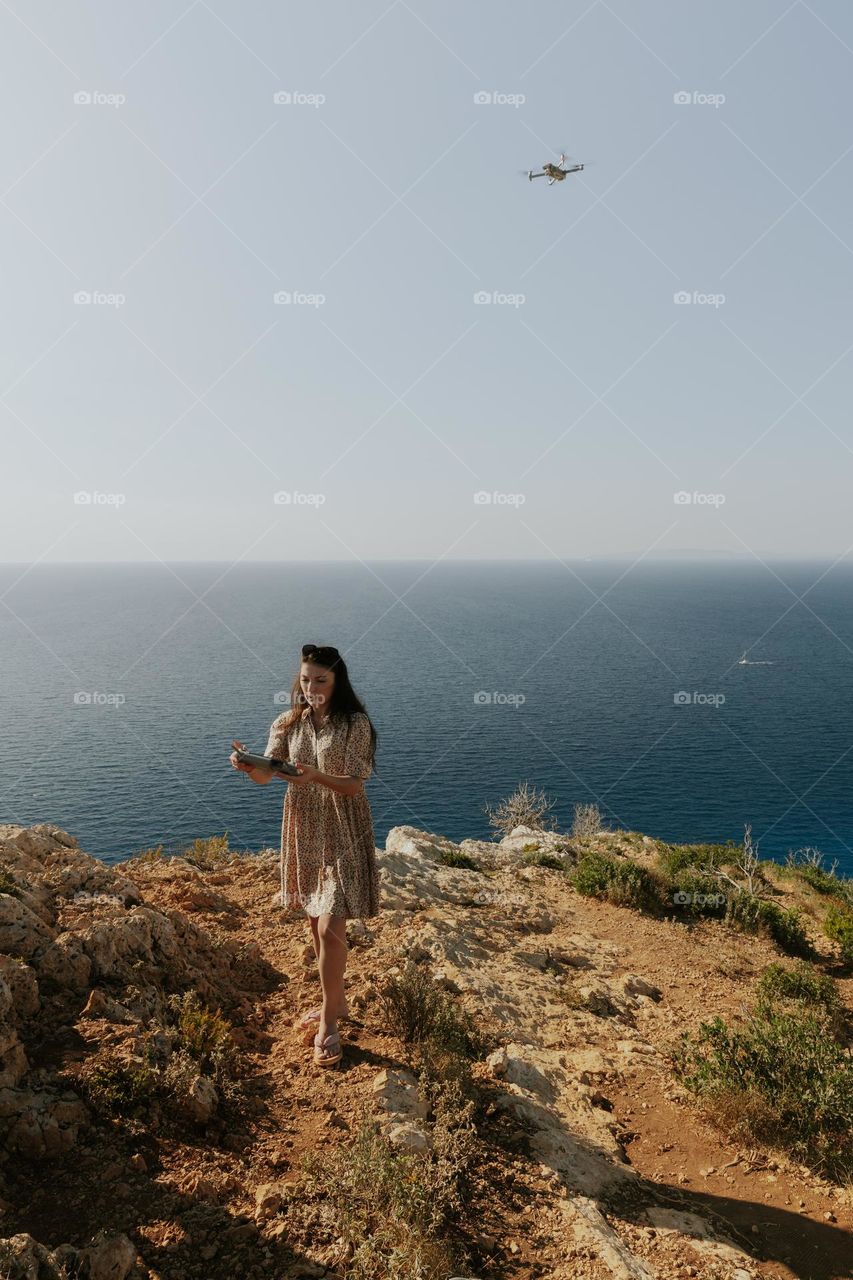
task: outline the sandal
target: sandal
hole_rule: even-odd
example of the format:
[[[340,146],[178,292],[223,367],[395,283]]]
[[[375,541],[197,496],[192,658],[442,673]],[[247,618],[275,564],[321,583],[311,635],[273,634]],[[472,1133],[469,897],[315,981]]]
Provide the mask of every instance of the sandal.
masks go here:
[[[322,1010],[322,1006],[318,1006],[302,1014],[295,1025],[298,1028],[306,1027],[312,1022],[319,1022]]]
[[[342,1053],[339,1031],[330,1032],[322,1041],[318,1033],[313,1039],[314,1051],[314,1063],[319,1066],[329,1066],[341,1061]]]
[[[302,1014],[294,1025],[295,1029],[301,1030],[310,1028],[312,1023],[319,1023],[322,1012],[322,1005],[309,1010]],[[351,1015],[347,1012],[338,1015],[338,1021],[346,1021],[350,1019]]]

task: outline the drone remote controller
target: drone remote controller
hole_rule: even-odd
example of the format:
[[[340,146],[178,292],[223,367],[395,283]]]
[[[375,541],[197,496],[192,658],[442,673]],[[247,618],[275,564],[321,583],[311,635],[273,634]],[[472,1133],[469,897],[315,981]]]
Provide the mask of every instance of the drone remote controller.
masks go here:
[[[299,775],[299,769],[289,761],[254,754],[241,749],[236,749],[235,754],[239,762],[270,771],[283,773],[289,775]]]

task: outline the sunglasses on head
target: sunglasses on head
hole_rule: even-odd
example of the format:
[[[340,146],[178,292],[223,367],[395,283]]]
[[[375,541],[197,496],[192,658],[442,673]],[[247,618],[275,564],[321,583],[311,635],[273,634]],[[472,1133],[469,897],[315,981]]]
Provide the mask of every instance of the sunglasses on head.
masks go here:
[[[316,659],[321,662],[333,662],[341,657],[336,647],[330,646],[319,646],[312,644],[304,644],[301,651],[303,660],[312,660]]]

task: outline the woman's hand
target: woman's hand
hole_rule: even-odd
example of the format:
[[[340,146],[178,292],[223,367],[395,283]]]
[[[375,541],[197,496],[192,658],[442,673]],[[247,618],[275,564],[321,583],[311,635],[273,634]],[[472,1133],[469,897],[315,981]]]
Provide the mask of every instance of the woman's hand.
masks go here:
[[[312,765],[297,760],[293,762],[300,771],[298,775],[283,774],[284,779],[291,785],[303,785],[314,781],[319,771],[317,768]]]
[[[241,750],[245,749],[245,744],[239,741],[235,740],[231,744],[235,749],[229,757],[230,762],[235,769],[244,772],[251,772],[253,766],[239,761],[236,754],[237,750]]]

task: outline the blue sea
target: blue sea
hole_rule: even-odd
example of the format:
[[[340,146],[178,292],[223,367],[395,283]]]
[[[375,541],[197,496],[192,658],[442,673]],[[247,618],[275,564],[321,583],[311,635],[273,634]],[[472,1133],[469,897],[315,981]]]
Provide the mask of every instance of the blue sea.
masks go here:
[[[232,848],[278,847],[284,784],[256,787],[229,766],[230,743],[235,736],[259,751],[298,670],[302,642],[337,644],[379,734],[377,770],[367,787],[379,846],[394,825],[410,824],[456,839],[491,836],[485,805],[496,805],[525,780],[548,794],[561,829],[569,829],[576,802],[597,802],[608,825],[679,842],[741,840],[748,823],[761,856],[783,860],[790,850],[813,847],[853,875],[853,569],[827,562],[598,561],[408,562],[93,564],[0,565],[2,694],[2,822],[54,822],[75,836],[83,848],[112,864],[159,843],[174,851],[198,837],[227,832]]]

